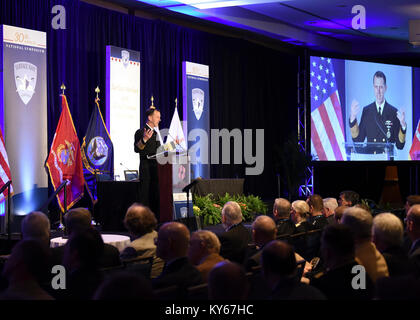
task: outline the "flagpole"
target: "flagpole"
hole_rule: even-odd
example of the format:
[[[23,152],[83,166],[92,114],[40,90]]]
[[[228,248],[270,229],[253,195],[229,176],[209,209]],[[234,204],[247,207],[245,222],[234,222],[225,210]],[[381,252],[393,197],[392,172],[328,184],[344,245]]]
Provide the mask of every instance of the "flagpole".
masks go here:
[[[67,192],[66,188],[67,184],[67,180],[64,186],[64,205],[63,210],[64,208],[64,215],[67,211]],[[60,209],[59,224],[59,225],[57,229],[60,230],[64,231],[65,228],[63,222],[63,214]],[[62,94],[64,97],[65,93],[66,87],[63,82],[60,88],[62,90]]]

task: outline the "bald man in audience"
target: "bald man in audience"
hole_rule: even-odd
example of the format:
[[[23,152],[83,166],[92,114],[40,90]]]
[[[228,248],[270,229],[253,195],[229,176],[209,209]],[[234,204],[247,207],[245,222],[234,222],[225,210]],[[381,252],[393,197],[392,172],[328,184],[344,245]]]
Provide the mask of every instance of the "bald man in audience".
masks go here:
[[[225,228],[225,232],[219,235],[219,239],[221,244],[221,250],[220,255],[226,259],[239,263],[243,263],[248,245],[251,241],[251,235],[247,228],[242,223],[243,218],[240,206],[236,201],[229,201],[224,206],[222,210],[222,222]]]
[[[153,212],[147,207],[137,203],[135,203],[129,207],[124,218],[124,224],[130,234],[132,241],[121,253],[120,256],[122,260],[140,259],[144,258],[153,257],[151,273],[150,278],[155,278],[162,272],[164,261],[156,256],[156,249],[155,240],[157,237],[157,232],[155,231],[157,224],[157,220]]]
[[[185,288],[197,285],[202,283],[202,277],[200,271],[191,264],[188,260],[187,253],[190,239],[190,235],[189,231],[185,225],[177,222],[168,222],[161,227],[158,233],[156,253],[158,257],[165,261],[165,265],[161,274],[157,278],[153,279],[153,285],[154,289],[158,289],[173,286],[177,286],[180,288]]]
[[[42,242],[45,246],[49,247],[50,243],[50,222],[47,216],[43,212],[34,211],[25,216],[25,217],[22,221],[21,226],[22,238],[25,240],[37,240]]]
[[[337,207],[334,212],[334,218],[336,222],[336,223],[340,223],[345,210],[350,207],[342,205],[341,205]]]
[[[241,265],[228,261],[219,262],[210,272],[209,277],[209,282],[208,287],[210,300],[243,300],[247,299],[249,287],[245,272]]]
[[[79,207],[81,208],[74,208],[68,211],[64,217],[65,226],[68,234],[69,238],[76,232],[82,232],[88,229],[92,228],[92,219],[90,211],[88,209]],[[103,253],[100,258],[100,263],[99,261],[100,268],[105,268],[117,266],[121,265],[121,261],[119,255],[120,254],[117,248],[109,244],[105,243]],[[53,263],[58,264],[62,264],[62,260],[64,255],[64,246],[60,246],[52,249],[52,255]]]
[[[309,285],[302,283],[297,275],[297,265],[294,250],[290,245],[282,241],[274,240],[267,244],[264,248],[262,254],[262,269],[264,278],[271,290],[270,298],[274,300],[325,300],[325,296],[317,289]]]
[[[188,252],[188,257],[191,264],[195,266],[200,272],[202,276],[204,282],[208,282],[208,275],[211,269],[218,263],[225,260],[220,255],[220,249],[221,245],[219,239],[213,232],[205,230],[201,230],[194,232],[191,236]]]
[[[335,210],[338,206],[338,203],[336,199],[334,198],[324,198],[323,201],[324,210],[324,214],[328,222],[328,224],[332,224],[336,222],[334,216]]]
[[[366,271],[374,283],[375,283],[378,278],[389,276],[388,268],[385,260],[382,254],[377,249],[375,245],[371,240],[372,236],[372,223],[373,219],[371,214],[367,211],[361,208],[351,207],[344,211],[341,223],[349,227],[353,234],[355,245],[355,256],[357,262],[365,267]]]
[[[260,261],[262,250],[267,243],[276,239],[277,230],[276,225],[273,219],[267,216],[262,215],[257,217],[254,221],[252,225],[252,236],[256,247],[253,252],[250,252],[248,257],[245,262],[245,267],[246,271],[251,271],[253,267],[260,266]]]
[[[294,223],[290,219],[291,210],[291,206],[290,202],[286,199],[282,198],[278,198],[274,200],[273,210],[273,214],[277,227],[277,236],[281,236],[290,235],[295,233],[295,227]]]

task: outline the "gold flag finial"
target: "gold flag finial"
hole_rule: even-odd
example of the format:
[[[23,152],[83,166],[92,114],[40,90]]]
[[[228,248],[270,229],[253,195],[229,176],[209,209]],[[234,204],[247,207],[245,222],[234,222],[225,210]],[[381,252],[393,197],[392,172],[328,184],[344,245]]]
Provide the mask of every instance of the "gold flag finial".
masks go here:
[[[66,88],[63,82],[60,88],[62,91],[63,96],[65,93]]]
[[[175,105],[177,109],[177,98],[175,98]]]
[[[98,86],[95,88],[96,96],[96,100],[100,101],[99,100],[99,94],[100,90]]]
[[[151,99],[151,104],[152,102],[151,106],[154,106],[154,98],[152,94]]]

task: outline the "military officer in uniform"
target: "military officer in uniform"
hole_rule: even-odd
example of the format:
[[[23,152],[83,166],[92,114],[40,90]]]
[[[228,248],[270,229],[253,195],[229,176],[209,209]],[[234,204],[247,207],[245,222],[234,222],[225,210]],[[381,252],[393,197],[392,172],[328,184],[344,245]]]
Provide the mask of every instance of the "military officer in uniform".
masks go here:
[[[154,213],[158,221],[160,208],[159,203],[160,199],[159,194],[159,184],[157,163],[157,159],[148,159],[148,156],[154,156],[161,144],[161,139],[158,127],[161,118],[160,111],[153,106],[153,99],[152,101],[152,105],[146,112],[147,123],[146,123],[145,127],[136,131],[134,139],[134,152],[139,153],[140,159],[139,175],[140,181],[140,201],[143,205],[148,206]]]
[[[351,112],[349,122],[352,138],[354,142],[364,142],[367,137],[367,142],[394,143],[399,150],[404,149],[407,126],[405,119],[405,111],[399,111],[385,100],[385,93],[387,89],[385,73],[378,71],[374,75],[373,80],[373,84],[376,101],[369,105],[364,107],[359,126],[357,122],[357,116],[360,110],[359,103],[354,99],[351,106]],[[375,148],[371,148],[372,154]]]

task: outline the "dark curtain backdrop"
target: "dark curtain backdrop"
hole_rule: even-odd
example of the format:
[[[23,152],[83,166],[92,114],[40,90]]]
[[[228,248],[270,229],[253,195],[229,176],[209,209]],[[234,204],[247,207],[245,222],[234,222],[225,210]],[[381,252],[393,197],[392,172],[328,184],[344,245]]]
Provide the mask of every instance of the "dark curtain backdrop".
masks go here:
[[[297,94],[296,90],[298,53],[291,54],[239,39],[220,36],[182,27],[159,20],[148,20],[98,7],[76,0],[2,0],[0,6],[0,24],[7,24],[47,32],[48,86],[48,143],[50,147],[61,110],[59,103],[60,86],[63,81],[67,88],[66,93],[79,139],[83,139],[94,104],[95,87],[99,85],[101,92],[101,111],[105,116],[105,45],[113,45],[141,52],[141,123],[144,123],[144,112],[150,105],[150,95],[155,96],[155,103],[162,111],[161,128],[169,127],[174,108],[174,98],[178,98],[180,107],[182,104],[182,60],[210,65],[210,88],[211,128],[265,129],[264,173],[258,176],[245,176],[245,167],[240,165],[212,165],[211,178],[226,178],[245,177],[245,191],[266,198],[274,197],[277,193],[277,182],[274,170],[272,150],[275,145],[281,145],[291,131],[296,131],[297,115]],[[66,7],[66,30],[54,30],[51,26],[51,9],[56,3]],[[179,113],[182,119],[182,108],[178,108]]]

